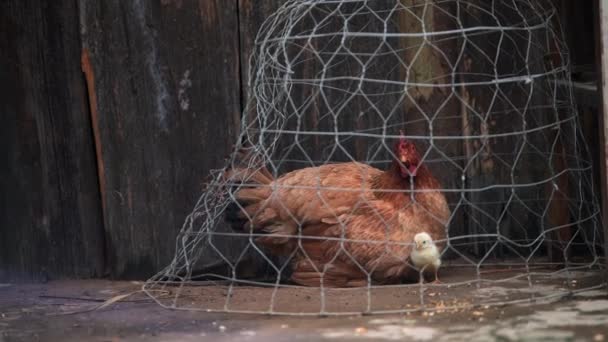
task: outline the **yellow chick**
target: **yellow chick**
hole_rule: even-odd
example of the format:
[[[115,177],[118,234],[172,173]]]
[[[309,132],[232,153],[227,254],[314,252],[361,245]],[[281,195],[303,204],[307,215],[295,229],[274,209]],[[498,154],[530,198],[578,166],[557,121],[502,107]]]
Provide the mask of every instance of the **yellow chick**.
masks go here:
[[[440,252],[428,233],[417,233],[414,238],[415,246],[410,255],[412,263],[417,269],[422,271],[431,270],[435,272],[435,281],[432,283],[439,283],[438,274],[438,270],[441,264]]]

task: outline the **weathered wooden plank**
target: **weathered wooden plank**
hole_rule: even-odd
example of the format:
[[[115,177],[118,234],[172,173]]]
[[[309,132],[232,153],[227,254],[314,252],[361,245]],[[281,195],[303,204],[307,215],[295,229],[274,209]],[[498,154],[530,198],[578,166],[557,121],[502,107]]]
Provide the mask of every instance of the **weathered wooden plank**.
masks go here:
[[[0,165],[0,280],[40,280],[51,278],[102,276],[103,271],[103,252],[104,240],[94,147],[89,116],[85,83],[80,70],[80,41],[77,1],[37,2],[16,0],[0,2],[0,111],[2,118],[0,129],[0,147],[3,161]]]
[[[113,276],[124,278],[145,278],[160,270],[169,263],[174,254],[177,233],[196,202],[210,169],[220,167],[234,142],[241,109],[238,48],[238,22],[236,1],[212,0],[193,1],[163,0],[159,2],[139,1],[88,1],[81,1],[81,13],[84,53],[90,58],[89,79],[94,80],[97,111],[92,124],[98,127],[103,170],[100,174],[104,201],[109,266]]]
[[[597,13],[596,4],[593,0],[577,4],[571,1],[561,0],[562,4],[561,23],[565,34],[568,51],[570,58],[573,96],[579,115],[583,141],[586,145],[582,152],[586,154],[582,157],[590,159],[593,166],[592,181],[596,188],[589,191],[589,200],[593,194],[599,194],[597,185],[601,184],[600,167],[599,121],[600,113],[598,109],[599,102],[599,94],[597,90],[597,76],[599,72],[599,65],[596,56],[597,34],[595,28]],[[573,189],[577,179],[570,178]],[[581,248],[569,248],[576,252]]]
[[[595,12],[591,1],[582,3],[565,0],[553,0],[564,32],[564,37],[570,53],[570,59],[573,67],[577,69],[582,66],[595,65],[595,45],[590,43],[594,35],[594,16]]]
[[[604,238],[604,251],[606,259],[606,263],[608,263],[608,223],[606,219],[608,216],[608,103],[607,105],[608,97],[608,0],[598,0],[595,7],[597,15],[596,19],[597,35],[597,52],[600,68],[600,73],[598,79],[598,89],[601,94],[599,134],[600,146],[600,162],[601,184],[600,192],[602,199],[602,210]],[[606,275],[608,279],[608,271]]]
[[[264,1],[248,0],[238,0],[239,28],[239,36],[240,68],[243,80],[242,84],[243,98],[244,102],[247,101],[248,91],[247,86],[249,81],[250,65],[250,60],[255,48],[255,40],[259,30],[267,17],[273,13],[288,0],[268,0]]]

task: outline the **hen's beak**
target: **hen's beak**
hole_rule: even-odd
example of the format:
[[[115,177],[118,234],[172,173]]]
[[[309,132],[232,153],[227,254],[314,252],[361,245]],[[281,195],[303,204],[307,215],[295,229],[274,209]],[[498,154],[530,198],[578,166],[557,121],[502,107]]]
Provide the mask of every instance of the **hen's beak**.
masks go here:
[[[406,157],[402,156],[401,155],[400,160],[401,162],[409,172],[412,176],[416,176],[417,170],[417,165],[412,164]]]

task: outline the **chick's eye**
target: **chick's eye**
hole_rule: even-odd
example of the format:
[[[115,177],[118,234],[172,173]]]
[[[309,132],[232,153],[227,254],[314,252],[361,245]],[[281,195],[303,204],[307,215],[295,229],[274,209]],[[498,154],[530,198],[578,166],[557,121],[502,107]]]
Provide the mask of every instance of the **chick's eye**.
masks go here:
[[[423,244],[426,244],[427,242],[428,241],[423,241]]]

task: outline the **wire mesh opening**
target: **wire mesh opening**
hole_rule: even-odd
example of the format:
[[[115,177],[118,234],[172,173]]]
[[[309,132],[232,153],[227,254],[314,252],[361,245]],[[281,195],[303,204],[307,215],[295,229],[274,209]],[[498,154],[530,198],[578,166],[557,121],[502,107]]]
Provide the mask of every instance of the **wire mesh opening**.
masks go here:
[[[213,173],[207,188],[184,224],[176,242],[176,254],[172,263],[145,284],[144,289],[163,306],[186,309],[287,314],[339,314],[405,312],[419,310],[448,310],[471,305],[491,305],[552,298],[605,285],[597,275],[602,253],[601,217],[594,187],[591,160],[582,133],[571,87],[567,49],[550,2],[538,0],[373,0],[290,0],[263,24],[256,41],[256,51],[251,62],[249,102],[242,119],[242,134],[226,167]],[[437,255],[425,253],[418,233],[427,233],[429,245],[437,246]],[[171,292],[169,297],[156,296],[158,288]],[[441,283],[432,282],[437,269]]]

